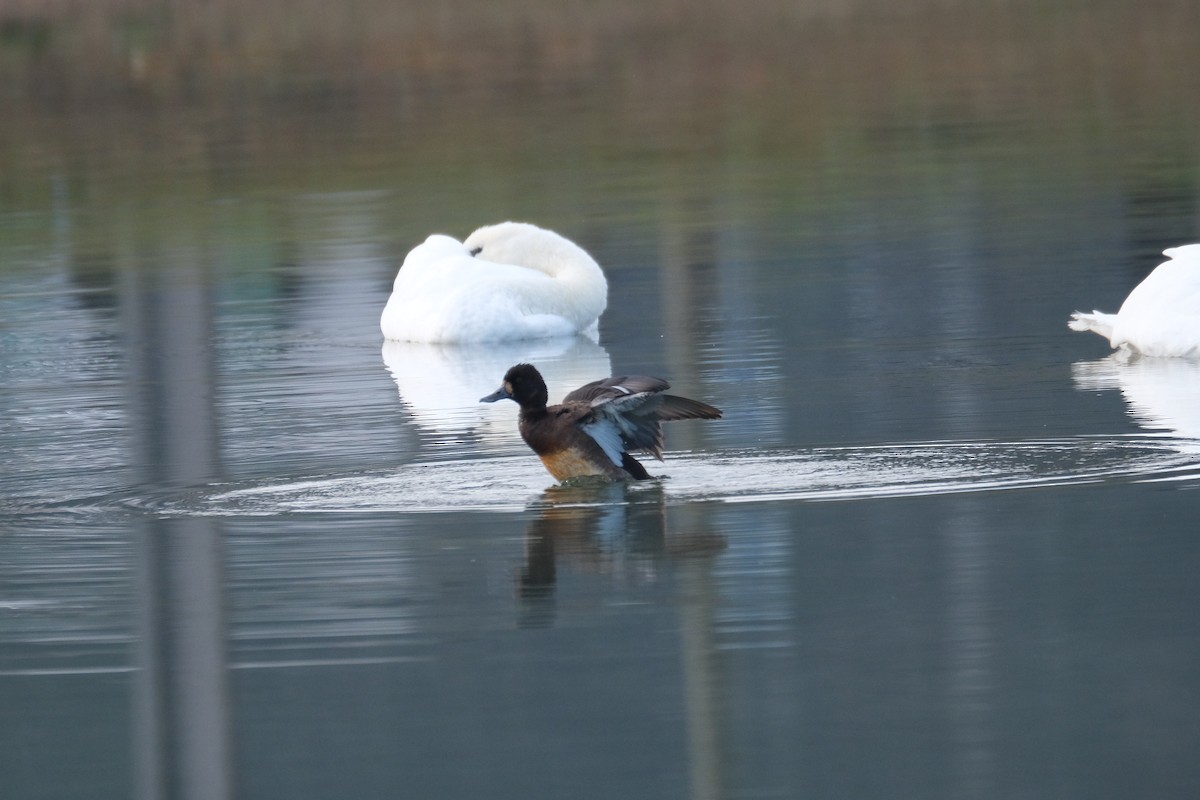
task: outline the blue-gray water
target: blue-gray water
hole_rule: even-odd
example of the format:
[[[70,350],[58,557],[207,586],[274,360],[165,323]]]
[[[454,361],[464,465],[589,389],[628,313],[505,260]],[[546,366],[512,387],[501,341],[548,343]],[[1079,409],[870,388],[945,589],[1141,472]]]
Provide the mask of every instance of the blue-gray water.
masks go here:
[[[1200,364],[1112,361],[1104,340],[1065,329],[1070,311],[1115,308],[1167,247],[1200,239],[1200,138],[1193,104],[1197,65],[1139,61],[1106,70],[1109,37],[1056,84],[971,64],[970,102],[938,93],[941,72],[879,109],[874,77],[830,71],[840,101],[781,110],[750,73],[666,123],[654,97],[618,97],[516,70],[522,91],[472,114],[427,88],[379,88],[399,112],[313,101],[280,104],[282,122],[207,110],[33,108],[64,126],[43,137],[44,118],[4,134],[19,180],[0,194],[0,773],[4,798],[185,797],[647,797],[1192,797],[1200,790],[1200,630],[1195,576],[1200,569]],[[458,235],[505,218],[531,219],[577,240],[606,268],[611,292],[599,339],[456,348],[382,343],[377,322],[402,254],[433,231]],[[539,364],[556,394],[612,371],[665,375],[677,391],[724,408],[723,421],[671,423],[662,481],[637,486],[557,487],[516,435],[516,406],[477,404],[520,359]],[[1064,24],[1048,52],[1087,46]],[[835,13],[813,37],[845,35]],[[260,126],[289,132],[279,145]]]

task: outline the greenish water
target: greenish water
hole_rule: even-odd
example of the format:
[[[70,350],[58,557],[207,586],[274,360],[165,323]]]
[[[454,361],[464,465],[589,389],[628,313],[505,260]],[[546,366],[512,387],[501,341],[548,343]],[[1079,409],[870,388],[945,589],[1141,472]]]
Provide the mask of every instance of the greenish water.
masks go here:
[[[331,11],[266,3],[242,17],[223,5],[100,4],[69,19],[0,13],[0,58],[11,113],[0,136],[0,580],[0,770],[8,797],[934,797],[1193,796],[1199,787],[1195,512],[1200,476],[1200,366],[1111,361],[1104,341],[1065,329],[1071,310],[1115,307],[1168,247],[1199,239],[1196,12],[1189,4],[1112,2],[1076,9],[1034,2],[888,10],[864,2],[691,16],[673,2],[564,11],[529,0],[500,7],[344,4]],[[577,240],[605,267],[611,294],[598,339],[455,348],[382,343],[377,322],[403,254],[432,231],[464,236],[479,225],[508,218],[532,220]],[[628,487],[557,487],[517,437],[514,406],[476,403],[520,359],[538,364],[557,395],[609,372],[647,372],[726,411],[719,423],[672,423],[658,483]]]

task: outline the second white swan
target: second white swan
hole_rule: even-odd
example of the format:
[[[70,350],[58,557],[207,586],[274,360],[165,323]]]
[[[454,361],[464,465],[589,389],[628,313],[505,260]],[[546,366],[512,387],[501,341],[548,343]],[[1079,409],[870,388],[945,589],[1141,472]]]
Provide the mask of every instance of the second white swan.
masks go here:
[[[1171,357],[1200,358],[1200,243],[1164,250],[1168,260],[1160,265],[1132,290],[1116,314],[1075,312],[1068,323],[1072,330],[1094,332],[1108,339],[1113,348],[1150,357]]]

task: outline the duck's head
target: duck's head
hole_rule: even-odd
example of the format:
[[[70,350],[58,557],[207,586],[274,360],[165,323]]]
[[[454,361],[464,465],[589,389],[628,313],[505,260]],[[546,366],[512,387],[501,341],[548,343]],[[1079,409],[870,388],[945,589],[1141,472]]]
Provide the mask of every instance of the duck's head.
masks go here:
[[[536,368],[529,364],[521,363],[512,367],[506,372],[501,387],[495,392],[480,399],[480,401],[489,403],[504,399],[512,399],[523,408],[544,408],[548,401],[547,388],[543,378]]]

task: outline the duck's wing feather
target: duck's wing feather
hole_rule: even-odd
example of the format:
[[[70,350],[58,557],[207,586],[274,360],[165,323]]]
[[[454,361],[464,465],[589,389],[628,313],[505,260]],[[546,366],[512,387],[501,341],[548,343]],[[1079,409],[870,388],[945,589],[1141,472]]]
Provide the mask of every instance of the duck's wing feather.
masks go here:
[[[705,403],[688,398],[671,395],[659,395],[662,403],[657,412],[658,420],[669,421],[684,419],[718,419],[722,417],[721,410]]]
[[[610,418],[589,413],[577,423],[581,429],[596,442],[615,465],[622,466],[624,459],[627,455],[627,448],[619,426]]]
[[[614,376],[586,384],[572,391],[564,398],[563,403],[583,402],[593,406],[600,402],[607,402],[612,400],[639,394],[661,392],[669,388],[669,384],[663,379],[649,376]]]
[[[720,418],[720,410],[698,401],[660,393],[670,386],[663,379],[646,376],[618,376],[590,383],[570,393],[565,402],[589,403],[591,412],[580,420],[580,427],[599,444],[616,464],[621,465],[625,450],[646,451],[661,462],[664,442],[661,422],[689,418]]]

